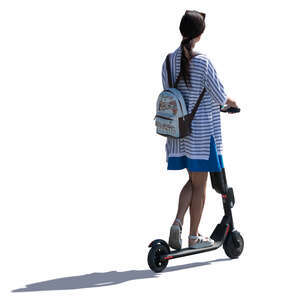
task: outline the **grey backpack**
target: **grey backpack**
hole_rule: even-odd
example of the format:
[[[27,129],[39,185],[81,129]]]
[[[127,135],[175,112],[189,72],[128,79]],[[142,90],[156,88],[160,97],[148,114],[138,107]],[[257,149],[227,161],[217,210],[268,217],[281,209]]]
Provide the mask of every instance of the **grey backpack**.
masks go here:
[[[176,87],[181,76],[181,72],[180,72],[176,81],[173,88],[171,76],[170,59],[170,54],[168,54],[166,60],[166,66],[168,77],[169,88],[164,89],[159,95],[156,104],[156,114],[154,118],[156,127],[156,133],[163,136],[168,136],[176,138],[182,138],[190,134],[191,128],[191,122],[205,93],[205,88],[204,88],[197,101],[191,113],[189,115],[188,113],[184,99],[182,94]]]

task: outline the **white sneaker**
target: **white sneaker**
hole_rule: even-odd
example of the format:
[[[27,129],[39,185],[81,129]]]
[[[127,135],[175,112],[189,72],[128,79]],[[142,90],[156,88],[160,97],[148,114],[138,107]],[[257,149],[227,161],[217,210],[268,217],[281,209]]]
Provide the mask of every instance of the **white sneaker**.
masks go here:
[[[205,237],[199,234],[198,236],[189,235],[189,239],[196,239],[199,240],[188,248],[196,249],[208,247],[213,245],[215,241],[208,237]]]

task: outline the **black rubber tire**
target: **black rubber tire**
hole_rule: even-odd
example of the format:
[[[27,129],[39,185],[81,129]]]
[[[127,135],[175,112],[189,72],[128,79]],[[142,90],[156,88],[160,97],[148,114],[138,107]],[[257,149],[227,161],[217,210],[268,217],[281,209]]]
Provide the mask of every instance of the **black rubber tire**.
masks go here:
[[[150,250],[148,254],[148,264],[151,270],[157,273],[161,272],[162,271],[166,268],[168,264],[168,260],[160,261],[159,259],[159,255],[165,254],[169,254],[169,250],[165,246],[160,244],[155,244]]]
[[[242,236],[238,231],[234,231],[229,233],[224,244],[223,243],[223,248],[227,256],[232,259],[238,258],[241,254],[243,250],[244,246],[244,241]]]

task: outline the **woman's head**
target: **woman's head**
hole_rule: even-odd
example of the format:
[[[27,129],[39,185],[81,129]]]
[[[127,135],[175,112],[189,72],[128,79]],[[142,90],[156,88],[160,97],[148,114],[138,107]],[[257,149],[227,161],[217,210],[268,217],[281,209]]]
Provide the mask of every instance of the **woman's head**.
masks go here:
[[[197,37],[198,39],[205,29],[205,14],[194,10],[186,10],[185,14],[182,17],[179,28],[182,35],[185,39],[191,40]]]
[[[186,10],[186,11],[181,20],[179,28],[183,38],[181,42],[182,55],[181,58],[181,72],[183,76],[185,82],[188,87],[190,82],[189,65],[189,60],[193,57],[193,53],[192,48],[194,47],[195,43],[199,41],[201,35],[205,29],[205,14],[194,10]],[[179,76],[177,80],[178,83]]]

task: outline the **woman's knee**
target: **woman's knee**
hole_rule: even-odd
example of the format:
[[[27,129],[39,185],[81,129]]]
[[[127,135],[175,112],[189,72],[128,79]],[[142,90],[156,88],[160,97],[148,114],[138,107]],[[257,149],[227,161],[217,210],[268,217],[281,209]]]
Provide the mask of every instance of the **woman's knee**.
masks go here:
[[[191,172],[191,178],[190,178],[192,186],[195,189],[205,190],[206,186],[208,172]]]

